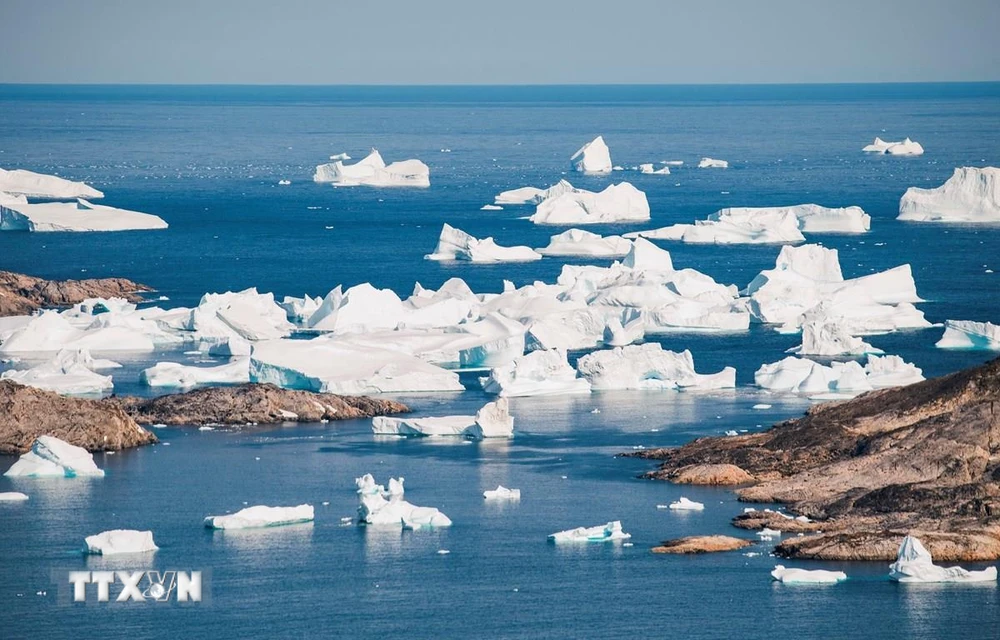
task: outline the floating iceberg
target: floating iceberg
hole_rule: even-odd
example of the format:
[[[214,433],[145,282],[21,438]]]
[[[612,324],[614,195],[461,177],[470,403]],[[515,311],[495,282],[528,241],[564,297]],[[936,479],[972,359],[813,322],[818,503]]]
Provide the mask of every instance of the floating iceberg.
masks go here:
[[[901,198],[898,219],[910,221],[935,222],[1000,223],[1000,168],[992,167],[979,168],[975,167],[955,168],[953,175],[940,187],[929,189],[910,187]]]
[[[417,436],[455,436],[476,439],[513,436],[513,418],[509,413],[507,398],[501,398],[496,401],[487,404],[479,410],[475,416],[459,416],[416,418],[395,418],[379,416],[372,419],[372,431],[376,435]]]
[[[702,503],[690,500],[685,497],[681,497],[678,501],[673,502],[669,504],[669,509],[674,510],[692,510],[699,511],[704,510],[704,504]]]
[[[874,354],[879,354],[883,352],[857,337],[851,336],[846,327],[842,324],[836,322],[822,321],[803,322],[802,329],[802,342],[800,346],[792,348],[787,352],[802,355],[825,356],[840,356]]]
[[[64,395],[100,395],[113,389],[112,377],[96,373],[94,369],[113,368],[122,366],[112,361],[94,359],[86,349],[61,351],[52,359],[27,370],[8,370],[0,374],[0,379],[8,379],[21,384],[51,391]]]
[[[323,297],[312,297],[307,294],[300,298],[291,296],[285,296],[281,302],[277,303],[281,308],[285,310],[287,319],[292,322],[301,322],[306,320],[319,308],[323,301]]]
[[[898,355],[880,356],[870,355],[864,368],[857,362],[833,362],[829,367],[807,359],[788,357],[778,362],[762,365],[755,373],[755,384],[763,389],[805,394],[812,396],[838,395],[853,396],[873,389],[906,385],[923,380],[922,371],[914,365],[903,361]]]
[[[259,293],[254,287],[239,292],[209,293],[202,296],[198,306],[190,310],[189,316],[183,326],[184,330],[196,332],[198,338],[209,341],[229,339],[235,336],[250,341],[270,340],[290,335],[295,326],[288,321],[286,310],[276,303],[272,293]]]
[[[607,321],[602,338],[603,345],[607,347],[622,347],[630,345],[640,340],[644,337],[646,328],[644,319],[640,313],[636,315],[631,319],[625,322],[618,318],[612,318]]]
[[[55,176],[37,173],[26,170],[8,170],[0,169],[0,191],[13,195],[25,196],[34,198],[51,199],[102,198],[105,194],[81,182],[75,182]]]
[[[498,484],[498,487],[494,490],[487,490],[483,492],[484,498],[488,500],[511,500],[516,501],[520,500],[521,494],[520,489],[510,489]]]
[[[86,547],[86,552],[90,554],[109,555],[143,553],[155,552],[159,547],[154,543],[152,531],[145,531],[118,529],[106,531],[86,537],[85,541]]]
[[[975,582],[993,582],[997,580],[997,567],[992,567],[979,571],[969,571],[960,567],[945,568],[933,564],[931,555],[917,538],[907,535],[904,539],[899,549],[896,561],[890,565],[889,577],[895,581],[907,583]]]
[[[256,506],[245,508],[233,514],[205,517],[204,524],[206,528],[217,529],[241,529],[270,527],[310,522],[314,520],[314,508],[307,503],[293,507],[280,507]]]
[[[534,187],[524,187],[502,192],[495,197],[494,204],[499,205],[511,205],[538,204],[547,199],[552,198],[568,193],[578,193],[584,191],[575,187],[565,179],[546,189],[542,189]]]
[[[539,203],[534,214],[529,218],[534,224],[571,225],[601,224],[620,222],[642,222],[650,219],[650,209],[645,193],[626,182],[610,185],[602,191],[597,193],[583,190],[569,191],[557,196],[546,198]]]
[[[371,473],[356,479],[359,497],[358,518],[359,522],[368,525],[401,527],[409,529],[434,528],[451,526],[452,522],[446,515],[435,508],[415,506],[404,499],[403,478],[390,478],[388,491],[381,485],[377,485]]]
[[[538,253],[544,256],[571,256],[594,257],[624,257],[630,250],[633,243],[620,236],[604,236],[579,229],[570,229],[562,233],[551,236],[549,246],[537,249]]]
[[[715,159],[708,157],[702,157],[697,166],[699,168],[728,168],[728,161]]]
[[[496,211],[503,210],[504,207],[493,204],[487,204],[480,207],[480,210],[485,211]]]
[[[91,454],[81,447],[70,444],[53,436],[39,436],[34,442],[30,451],[22,455],[3,475],[10,477],[55,477],[104,476],[104,471],[97,467]]]
[[[26,494],[19,492],[0,492],[0,502],[21,502],[26,501],[30,498]]]
[[[103,205],[93,204],[80,198],[76,203],[53,202],[30,204],[0,204],[0,231],[27,231],[42,232],[69,231],[73,232],[143,230],[167,229],[167,223],[157,216]]]
[[[640,173],[652,175],[669,175],[670,171],[669,166],[665,165],[659,168],[656,168],[653,163],[643,163],[638,166],[638,170]]]
[[[587,380],[577,377],[577,372],[569,364],[565,352],[560,350],[539,350],[517,358],[511,364],[491,369],[489,376],[479,379],[485,392],[505,397],[540,396],[570,394],[590,394],[591,386]]]
[[[369,155],[352,165],[345,165],[341,159],[331,163],[318,165],[313,178],[316,183],[332,183],[339,186],[408,187],[430,187],[429,166],[415,159],[393,162],[387,166],[377,150],[373,149]]]
[[[541,254],[526,246],[503,247],[496,244],[492,237],[478,239],[465,232],[444,223],[440,236],[438,244],[433,253],[425,256],[426,260],[445,261],[459,260],[477,263],[522,262],[538,260],[542,258]]]
[[[796,568],[787,568],[782,565],[776,565],[771,574],[774,580],[790,584],[827,584],[836,583],[847,579],[847,575],[843,572],[838,571],[818,570],[808,570]]]
[[[902,141],[884,141],[880,138],[876,137],[872,144],[863,147],[862,151],[867,152],[894,155],[922,155],[924,152],[923,146],[907,137]]]
[[[0,353],[4,354],[26,352],[73,350],[85,349],[96,352],[107,351],[153,351],[156,346],[151,338],[142,332],[126,326],[105,326],[103,318],[97,317],[88,329],[77,329],[60,313],[53,311],[46,311],[32,317],[29,322],[11,332],[0,347]]]
[[[1000,350],[1000,326],[989,322],[983,322],[952,320],[946,320],[944,333],[935,346],[939,348],[955,349]]]
[[[594,174],[611,173],[613,166],[610,155],[610,151],[602,136],[599,136],[582,147],[571,157],[571,165],[576,171]]]
[[[695,372],[692,354],[687,350],[680,353],[664,350],[659,343],[640,344],[593,352],[580,358],[576,366],[580,375],[588,381],[594,390],[639,389],[643,390],[676,389],[715,389],[735,387],[736,370],[727,366],[720,374],[702,375]]]
[[[624,532],[620,521],[612,521],[604,525],[600,525],[588,528],[580,527],[555,533],[548,536],[550,542],[560,543],[601,542],[627,540],[632,536]]]
[[[140,374],[140,382],[151,387],[166,387],[182,389],[187,389],[198,385],[211,384],[240,384],[249,382],[249,357],[240,357],[229,363],[214,367],[202,367],[188,366],[172,362],[159,362],[155,365],[144,370]]]

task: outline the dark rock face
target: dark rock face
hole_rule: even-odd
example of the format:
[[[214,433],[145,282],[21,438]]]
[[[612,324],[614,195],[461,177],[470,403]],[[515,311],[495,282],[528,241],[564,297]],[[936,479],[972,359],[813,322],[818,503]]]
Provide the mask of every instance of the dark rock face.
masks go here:
[[[88,298],[103,298],[116,297],[125,298],[133,302],[140,302],[139,292],[151,291],[148,287],[122,278],[113,278],[57,281],[44,279],[0,270],[0,316],[27,315],[41,308],[72,306]]]
[[[664,461],[648,477],[670,479],[690,465],[732,464],[754,477],[756,484],[738,490],[741,501],[786,503],[789,511],[817,520],[818,533],[784,541],[776,551],[785,556],[830,559],[892,560],[903,536],[910,532],[920,537],[936,559],[955,561],[1000,559],[1000,358],[984,365],[910,386],[870,392],[850,401],[816,405],[802,418],[783,422],[762,433],[732,437],[702,438],[680,448],[643,451],[642,457]],[[767,518],[738,517],[738,526],[768,526]],[[780,528],[780,522],[770,522],[772,528]]]
[[[229,425],[264,424],[291,421],[313,422],[323,420],[340,420],[369,417],[407,412],[409,408],[404,404],[390,400],[336,395],[284,389],[271,384],[246,384],[232,387],[210,387],[148,399],[132,397],[113,397],[103,400],[107,404],[119,407],[141,424],[196,425],[214,424]]]
[[[21,385],[8,380],[0,381],[0,454],[19,454],[27,452],[36,438],[42,435],[51,435],[90,451],[117,450],[158,442],[156,436],[141,427],[119,407],[101,401],[64,397],[52,392]]]

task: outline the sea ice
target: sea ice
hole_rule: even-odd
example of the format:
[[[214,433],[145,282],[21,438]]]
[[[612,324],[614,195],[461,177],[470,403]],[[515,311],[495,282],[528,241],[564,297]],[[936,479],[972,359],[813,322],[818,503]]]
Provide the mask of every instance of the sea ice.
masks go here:
[[[696,511],[704,510],[704,504],[702,503],[690,500],[685,497],[682,497],[677,501],[670,503],[669,509],[673,510]]]
[[[331,163],[318,165],[313,178],[315,182],[332,183],[337,186],[410,187],[430,187],[430,171],[427,165],[415,159],[393,162],[387,166],[377,150],[373,149],[368,156],[354,164],[345,165],[342,159]]]
[[[935,346],[939,348],[955,349],[1000,350],[1000,325],[987,322],[982,322],[955,320],[946,320],[944,333]]]
[[[702,157],[698,164],[698,168],[728,168],[728,161],[715,159],[708,157]]]
[[[485,499],[490,500],[511,500],[516,501],[520,500],[521,494],[520,489],[511,489],[507,488],[502,485],[500,485],[494,490],[486,490],[483,494]]]
[[[907,583],[975,582],[993,582],[997,580],[997,568],[992,566],[980,571],[969,571],[960,567],[945,568],[933,564],[931,555],[922,544],[918,538],[908,535],[904,539],[899,549],[896,561],[890,565],[889,577],[895,581]]]
[[[236,529],[259,528],[287,525],[314,521],[314,510],[312,505],[302,504],[294,507],[271,507],[259,505],[245,508],[233,514],[205,517],[204,524],[206,528],[217,529]]]
[[[104,476],[104,471],[98,468],[94,462],[92,454],[81,447],[75,446],[53,436],[39,436],[34,442],[30,451],[22,455],[3,475],[10,477],[66,477],[89,476]]]
[[[173,362],[159,362],[154,366],[143,370],[140,374],[140,382],[151,387],[166,387],[182,389],[187,389],[199,385],[240,384],[249,382],[249,357],[239,357],[228,363],[213,367],[202,367],[188,366]]]
[[[0,502],[21,502],[26,501],[30,498],[26,494],[19,492],[0,492]]]
[[[924,152],[923,146],[907,137],[902,141],[884,141],[880,138],[876,137],[872,144],[863,147],[862,151],[867,152],[892,155],[922,155]]]
[[[439,261],[467,261],[477,263],[522,262],[538,260],[542,258],[541,254],[526,246],[505,247],[497,245],[492,237],[478,239],[461,230],[455,228],[446,223],[442,229],[437,246],[432,254],[426,255],[424,259]]]
[[[825,584],[836,583],[847,579],[847,575],[843,572],[838,571],[820,570],[809,570],[797,568],[787,568],[782,565],[776,565],[771,574],[774,580],[790,584]]]
[[[830,394],[853,396],[872,389],[906,385],[923,380],[922,371],[912,364],[904,362],[900,357],[895,355],[883,356],[869,355],[867,364],[863,367],[857,362],[832,362],[829,367],[810,360],[790,356],[778,362],[762,365],[755,373],[755,384],[764,389],[797,393],[813,396],[822,396]]]
[[[290,335],[295,326],[288,321],[286,310],[276,303],[272,293],[259,293],[254,287],[239,292],[209,293],[202,296],[198,306],[190,310],[188,319],[183,328],[189,331],[194,331],[199,339],[212,341],[230,338],[235,335],[247,341],[260,341],[284,337]]]
[[[653,163],[643,163],[638,166],[638,170],[640,173],[654,175],[670,175],[670,167],[665,165],[659,168],[656,168]]]
[[[736,370],[729,366],[718,374],[704,375],[695,372],[692,354],[687,350],[680,353],[664,350],[659,343],[652,342],[592,352],[580,358],[577,364],[579,374],[589,382],[593,390],[645,389],[715,389],[735,387]]]
[[[582,190],[568,191],[560,195],[547,198],[538,204],[535,213],[529,218],[534,224],[571,225],[600,224],[618,222],[642,222],[650,219],[650,209],[645,193],[626,182],[610,185],[598,193]]]
[[[572,167],[579,172],[596,174],[611,173],[613,166],[610,155],[610,151],[602,136],[598,137],[581,147],[571,158]]]
[[[75,182],[55,176],[37,173],[23,169],[9,170],[0,169],[0,191],[13,195],[25,196],[34,198],[51,199],[102,198],[104,194],[81,182]]]
[[[152,531],[144,531],[120,529],[116,529],[89,536],[85,538],[86,552],[90,554],[109,555],[143,553],[155,552],[159,547],[154,543]]]
[[[496,401],[487,404],[479,410],[475,416],[458,416],[415,418],[396,418],[379,416],[372,419],[372,431],[376,435],[419,436],[455,436],[476,439],[513,436],[513,418],[509,413],[507,398],[501,398]]]
[[[565,351],[559,350],[539,350],[517,358],[511,364],[491,369],[489,376],[479,379],[485,392],[505,397],[540,396],[570,394],[590,394],[591,386],[587,380],[577,377],[577,372],[568,362]]]
[[[39,232],[70,231],[74,232],[144,230],[167,229],[167,223],[158,216],[101,205],[93,204],[80,198],[75,202],[51,202],[31,204],[0,204],[0,231],[30,231]]]
[[[548,540],[555,543],[601,542],[627,540],[632,536],[624,532],[620,521],[613,521],[606,524],[587,528],[580,527],[555,533],[548,536]]]
[[[576,228],[551,236],[547,247],[537,249],[538,253],[545,256],[573,256],[606,258],[615,257],[622,257],[628,254],[632,246],[631,242],[620,236],[604,236]]]
[[[953,174],[942,186],[929,189],[910,187],[901,198],[898,219],[909,221],[935,222],[995,223],[1000,222],[1000,168],[992,167],[962,167],[955,169]]]
[[[404,499],[403,478],[390,478],[388,491],[381,485],[377,485],[371,473],[356,479],[359,497],[358,518],[359,523],[378,526],[390,526],[414,529],[446,527],[451,526],[452,522],[447,516],[436,508],[415,506]]]

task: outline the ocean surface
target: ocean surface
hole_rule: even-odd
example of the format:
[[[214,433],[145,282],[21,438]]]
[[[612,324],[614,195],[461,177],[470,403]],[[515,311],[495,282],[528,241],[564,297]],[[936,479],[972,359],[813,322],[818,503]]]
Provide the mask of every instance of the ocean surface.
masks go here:
[[[1000,607],[997,586],[905,586],[889,582],[884,564],[786,562],[793,566],[843,569],[851,579],[833,587],[772,584],[768,544],[752,549],[762,555],[656,556],[648,550],[660,540],[683,535],[739,532],[728,523],[743,507],[727,489],[681,487],[635,478],[654,465],[615,454],[743,429],[756,430],[805,411],[807,400],[764,394],[749,386],[759,365],[778,360],[800,339],[754,325],[739,334],[673,334],[656,338],[670,349],[690,348],[700,372],[736,366],[739,389],[716,393],[619,392],[580,397],[511,400],[518,435],[507,443],[375,440],[366,421],[224,430],[158,429],[161,445],[95,457],[108,476],[100,480],[0,480],[0,491],[24,490],[30,502],[0,505],[0,638],[52,638],[84,633],[113,637],[552,637],[985,639],[998,637]],[[499,243],[542,246],[562,228],[538,227],[523,219],[532,208],[479,211],[500,190],[567,180],[593,190],[626,179],[649,195],[652,223],[592,228],[606,234],[694,221],[724,207],[800,204],[860,205],[874,218],[866,236],[811,235],[808,240],[839,249],[845,278],[910,263],[927,319],[1000,320],[999,227],[896,222],[899,198],[908,186],[938,186],[959,166],[1000,166],[1000,84],[707,87],[88,87],[0,85],[0,167],[30,169],[85,181],[106,192],[105,204],[157,214],[171,224],[167,231],[94,234],[0,233],[0,268],[51,278],[122,276],[150,285],[172,305],[194,306],[203,293],[252,287],[282,295],[324,295],[335,286],[370,282],[408,296],[416,282],[432,288],[457,275],[481,293],[540,280],[552,282],[567,259],[491,266],[426,262],[444,222]],[[58,593],[67,571],[120,565],[79,553],[84,537],[111,528],[152,529],[161,550],[146,561],[118,561],[123,567],[206,571],[208,601],[195,605],[69,605]],[[387,533],[341,524],[355,512],[354,478],[370,471],[381,484],[402,474],[412,503],[440,507],[456,524],[444,531]],[[430,189],[335,188],[311,182],[314,167],[340,151],[360,159],[373,146],[389,161],[417,157],[431,167]],[[780,247],[663,244],[678,267],[690,267],[741,287],[773,263]],[[989,359],[990,353],[934,349],[940,329],[868,337],[869,342],[938,376]],[[316,523],[256,532],[210,532],[201,519],[256,504],[289,505],[315,504]],[[668,177],[624,171],[593,178],[568,172],[568,156],[601,133],[618,165],[683,159]],[[558,547],[545,542],[551,532],[621,519],[633,545]],[[487,399],[466,375],[467,393],[400,397],[419,415],[471,414]],[[117,393],[150,393],[138,384],[138,371],[157,359],[194,360],[177,352],[114,357],[127,365],[114,373]],[[909,136],[927,149],[919,158],[872,156],[859,151],[877,135],[890,141]],[[488,505],[480,493],[499,484],[522,489],[520,503]],[[682,495],[706,503],[705,512],[682,514],[656,509]],[[701,156],[727,159],[728,170],[696,170]],[[0,471],[15,460],[0,455]]]

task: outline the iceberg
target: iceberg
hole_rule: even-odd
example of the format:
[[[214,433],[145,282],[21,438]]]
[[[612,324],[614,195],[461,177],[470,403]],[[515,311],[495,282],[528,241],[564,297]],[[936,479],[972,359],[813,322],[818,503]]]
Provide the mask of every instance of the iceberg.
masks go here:
[[[91,454],[83,448],[68,443],[56,437],[42,435],[35,440],[30,451],[22,455],[3,475],[10,477],[51,477],[104,476],[104,471],[97,467]]]
[[[154,366],[143,370],[140,374],[140,382],[151,387],[167,387],[181,389],[188,389],[198,385],[211,384],[240,384],[249,382],[249,357],[240,357],[229,363],[214,367],[202,367],[188,366],[173,362],[159,362]]]
[[[0,204],[0,231],[18,231],[51,232],[60,231],[83,232],[98,231],[96,232],[167,229],[168,225],[165,221],[157,216],[103,205],[94,204],[79,198],[75,203],[53,202],[30,204]]]
[[[876,136],[872,144],[863,147],[862,151],[866,152],[893,155],[922,155],[924,152],[923,146],[907,137],[902,141],[885,141]]]
[[[498,211],[503,210],[504,207],[493,204],[487,204],[480,207],[480,210],[485,211]]]
[[[491,369],[489,376],[480,379],[480,384],[486,393],[507,397],[541,396],[571,394],[590,394],[592,385],[585,379],[577,377],[577,372],[569,365],[565,351],[555,349],[535,351],[515,359],[511,364]]]
[[[955,169],[953,174],[942,186],[929,189],[910,187],[901,198],[898,220],[932,222],[993,223],[1000,222],[1000,168],[992,167],[979,168],[975,167],[962,167]]]
[[[373,148],[368,156],[354,164],[345,165],[343,160],[336,160],[332,163],[317,165],[313,180],[319,183],[332,183],[337,186],[410,187],[430,187],[430,170],[426,164],[415,159],[394,162],[387,165],[377,150]]]
[[[620,521],[613,521],[606,524],[587,528],[580,527],[551,534],[547,537],[550,542],[560,543],[602,542],[628,540],[632,536],[624,532]]]
[[[973,582],[993,582],[997,580],[997,568],[993,567],[978,571],[969,571],[960,567],[945,568],[933,564],[931,555],[916,536],[907,535],[903,540],[899,549],[896,561],[890,565],[889,578],[898,582],[909,583]]]
[[[568,225],[602,224],[621,222],[642,222],[650,219],[650,210],[646,195],[628,182],[610,185],[598,193],[582,190],[573,190],[554,197],[547,198],[538,204],[535,213],[528,218],[535,224]]]
[[[697,166],[699,168],[728,168],[728,161],[715,159],[708,157],[702,157]]]
[[[645,321],[641,314],[636,315],[630,320],[623,323],[621,319],[617,318],[611,318],[606,324],[602,338],[603,345],[609,347],[622,347],[630,345],[644,338],[645,332]]]
[[[146,352],[155,350],[156,344],[147,332],[122,324],[116,324],[110,318],[113,314],[102,314],[88,321],[92,323],[82,330],[74,327],[64,315],[54,311],[44,311],[25,324],[11,332],[0,346],[0,354],[87,349],[92,352],[115,351],[129,351]]]
[[[19,492],[0,492],[0,502],[21,502],[26,501],[30,498],[26,494]]]
[[[810,360],[790,356],[778,362],[762,365],[755,373],[755,385],[770,390],[805,394],[820,397],[831,394],[853,396],[873,389],[907,385],[924,379],[922,370],[894,355],[884,356],[870,355],[864,368],[857,362],[832,362],[829,367]]]
[[[306,320],[319,308],[323,301],[323,297],[312,297],[307,294],[300,298],[291,296],[285,296],[281,302],[277,303],[281,308],[285,310],[287,319],[292,322],[301,322]]]
[[[90,554],[110,555],[144,553],[155,552],[159,547],[154,543],[152,531],[144,531],[120,529],[116,529],[89,536],[85,538],[86,552]]]
[[[494,204],[499,205],[511,205],[538,204],[547,199],[552,198],[568,193],[579,193],[583,191],[574,187],[571,183],[563,179],[556,184],[546,189],[542,189],[534,187],[524,187],[502,192],[495,197]]]
[[[13,170],[0,169],[0,192],[5,192],[12,195],[46,199],[103,198],[103,193],[81,182],[75,182],[55,176],[43,174],[21,169]]]
[[[771,575],[774,580],[790,584],[827,584],[836,583],[847,579],[847,575],[843,572],[839,571],[819,570],[808,570],[796,568],[787,568],[782,565],[776,565]]]
[[[934,345],[938,348],[953,349],[1000,350],[1000,325],[987,322],[964,321],[958,320],[946,320],[944,332],[941,339]]]
[[[610,151],[602,136],[599,136],[582,147],[570,158],[573,169],[579,172],[594,174],[611,173],[613,166],[610,155]]]
[[[437,246],[433,253],[425,256],[426,260],[445,261],[467,261],[475,263],[522,262],[538,260],[542,258],[541,254],[526,246],[503,247],[496,244],[492,237],[478,239],[461,230],[455,228],[446,223],[442,229]]]
[[[608,258],[615,257],[622,257],[628,254],[632,246],[631,242],[620,236],[609,236],[603,237],[598,234],[575,228],[550,237],[549,246],[535,250],[543,256],[572,256]]]
[[[60,351],[53,359],[26,370],[8,370],[0,374],[0,379],[11,380],[20,384],[56,392],[62,395],[100,395],[113,389],[112,377],[96,373],[94,369],[121,367],[118,363],[106,360],[94,360],[86,349]]]
[[[681,497],[678,501],[673,502],[669,504],[669,509],[673,510],[694,511],[699,511],[704,510],[704,504],[702,503],[690,500],[685,497]]]
[[[680,353],[664,350],[659,343],[646,343],[593,352],[580,358],[576,366],[580,375],[589,382],[593,390],[613,390],[632,389],[649,390],[672,389],[715,389],[735,387],[736,370],[728,366],[718,374],[702,375],[695,372],[692,354],[687,350]]]
[[[670,171],[669,166],[665,165],[656,169],[653,163],[643,163],[638,166],[638,170],[640,173],[652,175],[669,175]]]
[[[882,354],[882,350],[876,348],[859,338],[851,336],[847,329],[843,324],[827,321],[809,321],[802,324],[802,342],[800,346],[792,348],[787,352],[802,355],[825,356],[848,356],[870,354]]]
[[[204,524],[206,528],[215,529],[241,529],[270,527],[310,522],[314,520],[314,507],[306,503],[293,507],[280,507],[256,506],[245,508],[233,514],[205,517]]]
[[[487,490],[483,492],[484,498],[487,500],[505,500],[520,501],[521,493],[520,489],[510,489],[499,484],[495,490]]]
[[[475,416],[462,416],[411,418],[396,418],[379,416],[372,419],[372,430],[375,435],[408,436],[456,436],[477,439],[513,436],[513,418],[509,413],[507,398],[501,398],[496,401],[487,404],[479,410]]]
[[[404,499],[403,478],[390,478],[388,491],[381,485],[377,485],[371,473],[356,479],[359,497],[358,518],[359,524],[400,527],[410,529],[438,528],[451,526],[452,522],[447,516],[436,508],[415,506]]]
[[[259,293],[254,287],[239,292],[209,293],[202,296],[198,306],[191,310],[183,329],[196,332],[198,337],[204,340],[229,339],[235,336],[250,341],[259,341],[280,338],[290,335],[295,327],[288,321],[286,310],[276,303],[272,293]]]

